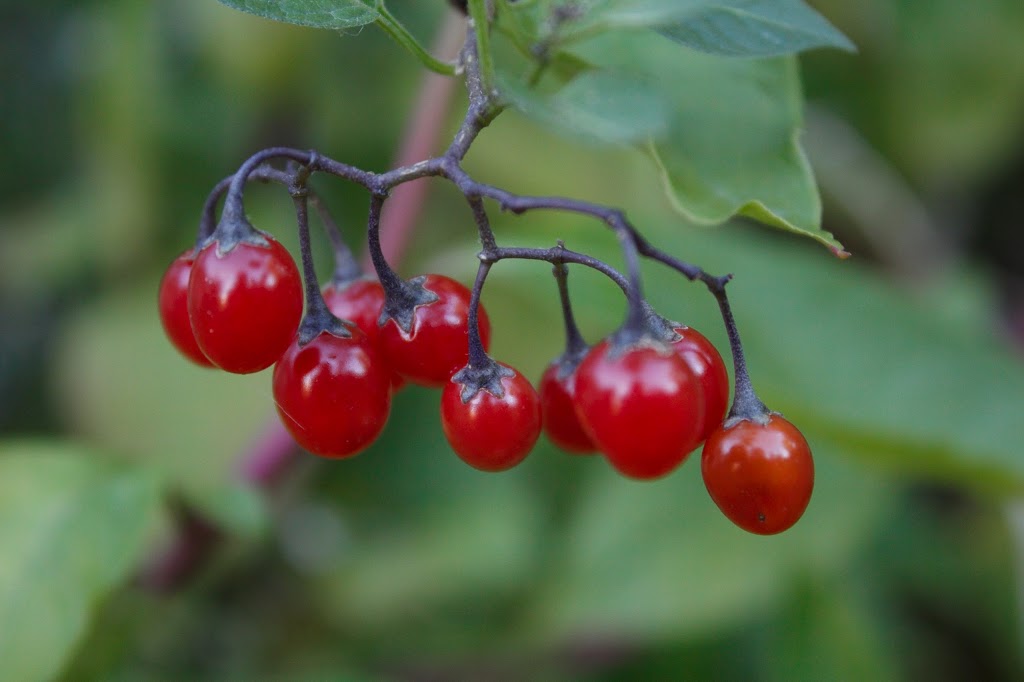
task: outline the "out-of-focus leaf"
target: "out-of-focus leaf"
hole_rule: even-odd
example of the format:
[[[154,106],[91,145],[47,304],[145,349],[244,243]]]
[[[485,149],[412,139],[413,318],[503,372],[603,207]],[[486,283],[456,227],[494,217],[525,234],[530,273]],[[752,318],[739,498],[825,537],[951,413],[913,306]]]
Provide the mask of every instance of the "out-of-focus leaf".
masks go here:
[[[961,325],[930,309],[853,264],[834,261],[751,238],[708,240],[709,250],[693,243],[687,253],[700,261],[705,256],[738,274],[731,287],[733,309],[751,351],[748,357],[755,384],[767,402],[802,423],[814,423],[858,447],[852,451],[889,468],[945,479],[956,485],[1005,494],[1024,492],[1024,461],[1020,456],[1019,400],[1024,393],[1024,366],[984,328]]]
[[[865,535],[884,508],[885,486],[851,468],[837,457],[843,447],[818,433],[807,431],[815,452],[816,480],[814,496],[803,518],[791,530],[770,538],[751,535],[733,526],[718,510],[702,486],[698,454],[664,481],[641,483],[627,481],[606,468],[595,472],[582,483],[582,498],[567,532],[563,556],[536,600],[536,631],[549,638],[589,635],[648,641],[695,636],[762,616],[767,608],[777,607],[791,581],[805,570],[835,571],[863,543]]]
[[[818,47],[836,47],[847,50],[854,49],[853,44],[824,18],[801,0],[740,0],[732,2],[711,3],[678,23],[657,28],[661,34],[687,47],[716,55],[752,57],[780,56]]]
[[[0,648],[0,677],[7,680],[43,680],[53,678],[85,631],[93,607],[132,571],[139,559],[145,536],[155,518],[160,490],[157,477],[150,472],[115,466],[80,447],[61,443],[7,443],[0,451]]]
[[[851,121],[882,154],[907,175],[913,187],[924,188],[927,196],[966,193],[994,179],[1020,148],[1021,101],[1024,97],[1024,67],[1019,38],[1024,32],[1024,3],[1008,0],[897,2],[874,0],[852,3],[842,0],[816,0],[815,6],[853,39],[861,53],[854,60],[831,52],[815,52],[802,64],[811,97],[827,103]]]
[[[856,591],[857,581],[808,581],[800,586],[777,621],[773,621],[763,649],[763,669],[767,679],[789,682],[815,682],[828,679],[873,680],[881,682],[900,679],[899,671],[892,658],[894,647],[885,647],[885,633],[879,631],[879,620],[870,616]]]
[[[503,595],[508,596],[532,574],[539,546],[542,516],[536,500],[525,486],[522,475],[509,474],[500,478],[480,474],[478,492],[466,490],[422,512],[418,520],[399,531],[354,539],[351,557],[322,585],[327,605],[336,618],[361,628],[412,628],[428,626],[418,619],[429,613],[478,600],[491,603]],[[420,644],[410,643],[410,650],[421,648],[431,638],[424,635]]]
[[[340,29],[357,27],[375,22],[380,16],[373,3],[360,0],[217,0],[226,6],[265,18],[298,25],[329,29]]]
[[[165,338],[157,315],[155,282],[141,291],[105,300],[70,322],[57,353],[54,377],[58,397],[71,427],[121,457],[143,462],[164,472],[176,489],[229,530],[247,535],[260,531],[266,520],[260,499],[251,491],[239,488],[232,474],[236,459],[244,446],[260,438],[269,420],[276,418],[267,374],[239,376],[198,368],[179,355]]]

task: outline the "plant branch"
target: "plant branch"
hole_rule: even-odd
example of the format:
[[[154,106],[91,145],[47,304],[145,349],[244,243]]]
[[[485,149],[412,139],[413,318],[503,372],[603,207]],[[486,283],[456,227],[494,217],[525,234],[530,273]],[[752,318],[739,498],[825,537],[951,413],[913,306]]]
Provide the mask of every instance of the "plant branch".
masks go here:
[[[469,57],[471,61],[479,60],[479,67],[472,69],[477,72],[481,88],[487,93],[487,99],[491,99],[495,91],[494,76],[494,64],[490,46],[490,19],[488,5],[488,0],[468,0],[468,7],[471,24],[470,39],[466,42],[474,41],[474,54]]]
[[[222,218],[244,219],[243,190],[248,180],[267,180],[286,185],[294,197],[300,230],[306,232],[302,262],[307,276],[307,296],[315,299],[310,288],[315,279],[308,247],[305,180],[315,173],[326,173],[360,185],[370,193],[367,235],[370,257],[388,296],[385,303],[402,295],[423,295],[422,286],[402,280],[389,264],[380,241],[380,222],[385,200],[394,189],[423,177],[447,178],[464,195],[473,212],[483,246],[472,308],[471,365],[485,359],[476,324],[476,312],[484,281],[493,263],[507,259],[545,260],[564,270],[564,263],[577,263],[604,273],[622,289],[630,305],[627,320],[617,333],[624,337],[645,332],[650,308],[643,298],[639,258],[644,257],[666,264],[692,281],[702,281],[718,302],[729,337],[736,369],[736,398],[731,417],[766,409],[752,391],[739,337],[724,289],[731,276],[713,276],[698,267],[666,254],[649,243],[617,208],[564,197],[523,196],[475,180],[460,166],[477,135],[503,110],[494,89],[486,0],[469,0],[471,21],[459,59],[469,96],[468,111],[450,145],[441,155],[403,163],[383,174],[366,171],[311,151],[280,147],[263,150],[249,157],[234,175],[219,182],[204,204],[200,238],[211,228],[218,198],[226,192]],[[499,247],[488,219],[483,199],[495,200],[501,209],[520,215],[533,210],[558,210],[592,217],[612,230],[620,243],[626,265],[625,275],[598,259],[557,246],[549,249]],[[276,423],[244,458],[238,475],[245,481],[264,489],[271,489],[296,460],[296,447],[280,425]],[[274,170],[265,164],[272,159],[285,159],[302,165],[292,172]],[[160,583],[166,590],[179,584],[190,571],[181,570],[174,581]],[[206,546],[195,555],[193,569],[209,551]],[[180,543],[189,543],[187,526]],[[173,547],[167,557],[178,556]],[[159,572],[159,559],[152,570]]]

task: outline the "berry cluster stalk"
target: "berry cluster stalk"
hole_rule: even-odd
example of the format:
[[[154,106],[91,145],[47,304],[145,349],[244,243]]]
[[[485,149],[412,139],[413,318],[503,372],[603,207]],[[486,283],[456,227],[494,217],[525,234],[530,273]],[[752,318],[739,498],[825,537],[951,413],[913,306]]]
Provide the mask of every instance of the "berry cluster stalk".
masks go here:
[[[519,195],[473,179],[461,165],[475,139],[505,108],[492,84],[488,49],[486,16],[477,11],[484,3],[470,2],[471,20],[458,61],[470,99],[464,120],[444,154],[379,173],[362,170],[313,151],[278,146],[260,151],[246,160],[235,174],[216,185],[204,205],[197,243],[201,244],[212,238],[215,209],[221,195],[225,201],[218,229],[235,224],[251,229],[244,212],[243,193],[247,181],[272,181],[286,186],[294,198],[299,229],[309,317],[321,317],[317,333],[331,323],[312,266],[308,234],[307,201],[311,200],[324,217],[330,235],[333,223],[321,202],[306,187],[307,178],[317,173],[332,175],[362,186],[371,195],[367,223],[367,243],[372,263],[386,294],[385,311],[424,304],[424,290],[413,281],[403,281],[387,261],[380,244],[380,217],[392,189],[419,178],[436,177],[449,181],[464,195],[473,215],[481,243],[480,268],[472,292],[470,319],[470,366],[480,367],[493,363],[483,349],[477,327],[478,305],[486,277],[493,264],[506,259],[546,260],[564,273],[566,263],[587,266],[607,276],[623,290],[628,303],[627,318],[615,335],[617,343],[628,344],[648,333],[654,316],[642,293],[640,257],[660,262],[690,280],[702,282],[717,299],[728,335],[735,366],[736,400],[729,417],[763,419],[768,412],[750,384],[740,340],[725,291],[730,275],[716,276],[660,250],[645,239],[621,209],[565,197]],[[556,247],[541,249],[500,246],[491,228],[484,200],[494,201],[500,209],[518,215],[537,210],[553,210],[589,216],[611,229],[619,241],[626,267],[625,274],[596,258],[566,249],[560,241]],[[575,328],[564,292],[564,275],[559,279],[568,330]],[[266,165],[275,159],[289,162],[288,170],[278,170]],[[347,277],[355,271],[347,260],[337,266]]]

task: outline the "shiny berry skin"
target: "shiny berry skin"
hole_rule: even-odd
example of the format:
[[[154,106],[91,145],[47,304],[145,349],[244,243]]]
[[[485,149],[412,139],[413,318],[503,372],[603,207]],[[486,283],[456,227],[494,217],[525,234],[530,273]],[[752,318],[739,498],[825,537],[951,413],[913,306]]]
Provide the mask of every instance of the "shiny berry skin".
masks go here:
[[[301,348],[295,339],[275,366],[273,376],[273,394],[281,421],[299,445],[313,454],[330,458],[343,458],[357,454],[376,440],[387,422],[391,405],[390,371],[376,349],[359,329],[353,329],[349,339],[322,332]]]
[[[800,431],[780,415],[772,414],[765,425],[743,419],[729,428],[719,428],[710,435],[704,446],[701,461],[703,480],[710,495],[722,512],[738,526],[752,533],[766,535],[782,532],[797,522],[805,511],[811,496],[814,482],[814,467],[810,448]]]
[[[557,361],[549,365],[542,377],[539,387],[539,392],[543,418],[544,430],[550,440],[561,449],[573,454],[588,454],[596,452],[597,448],[594,442],[584,430],[577,415],[574,402],[575,394],[576,371],[561,377],[561,365]]]
[[[411,382],[432,387],[444,387],[455,372],[468,363],[468,320],[470,292],[464,285],[443,275],[431,274],[423,277],[422,286],[439,297],[435,302],[416,306],[410,331],[406,333],[398,326],[397,321],[390,319],[380,328],[380,344],[388,361],[394,369]],[[485,349],[489,346],[490,326],[486,312],[481,304],[479,311],[480,337]]]
[[[227,371],[242,374],[259,371],[273,365],[288,347],[296,333],[302,312],[303,296],[300,275],[293,260],[285,248],[271,237],[265,235],[267,247],[242,241],[224,255],[219,254],[217,241],[201,249],[194,263],[188,289],[188,312],[197,342],[204,353],[215,365]]]
[[[355,323],[373,344],[378,342],[379,330],[378,323],[385,297],[383,288],[378,280],[367,278],[362,278],[347,283],[339,287],[333,284],[325,286],[322,292],[328,307],[335,316]]]
[[[668,346],[654,342],[628,347],[613,354],[606,339],[593,348],[577,369],[576,386],[576,410],[584,429],[613,466],[623,475],[637,479],[654,479],[665,475],[675,469],[699,443],[700,429],[704,419],[704,399],[700,384],[683,359]]]
[[[163,277],[160,284],[158,300],[161,321],[166,334],[173,345],[181,354],[194,363],[203,367],[214,367],[213,363],[208,359],[198,345],[189,320],[187,298],[189,280],[194,260],[194,250],[189,249],[177,257],[168,268]]]
[[[692,372],[700,381],[705,399],[705,417],[701,427],[699,441],[703,441],[722,424],[727,410],[730,390],[728,373],[724,361],[712,343],[695,329],[686,326],[673,329],[681,337],[671,344],[677,353],[685,360]]]
[[[441,400],[441,420],[443,429],[449,443],[458,456],[468,464],[480,470],[494,472],[506,470],[520,463],[531,451],[541,431],[542,420],[539,396],[528,380],[517,371],[508,368],[512,375],[501,377],[502,396],[498,397],[486,389],[478,390],[467,403],[462,400],[463,385],[454,379],[445,386]]]
[[[380,347],[378,322],[385,298],[384,289],[378,280],[367,278],[362,278],[347,283],[339,287],[333,284],[329,284],[323,288],[322,294],[329,309],[336,317],[353,322],[367,337],[374,345]],[[406,384],[406,380],[395,371],[392,375],[392,388],[396,391]]]

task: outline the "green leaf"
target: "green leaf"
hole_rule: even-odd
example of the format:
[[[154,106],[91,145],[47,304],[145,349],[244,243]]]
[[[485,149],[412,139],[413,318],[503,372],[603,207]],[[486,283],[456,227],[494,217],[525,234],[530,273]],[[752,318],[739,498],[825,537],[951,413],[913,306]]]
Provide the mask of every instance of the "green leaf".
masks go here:
[[[502,477],[470,475],[471,488],[455,484],[443,474],[430,480],[444,496],[438,503],[417,506],[412,524],[406,515],[396,527],[382,528],[380,511],[355,539],[358,547],[335,570],[319,579],[316,589],[321,607],[336,621],[370,639],[399,634],[395,646],[400,651],[421,652],[451,639],[450,624],[434,621],[435,613],[455,610],[464,616],[493,609],[495,603],[515,598],[538,564],[545,532],[544,504],[520,471]],[[472,648],[488,636],[488,632],[459,633],[460,646]],[[431,455],[432,471],[446,468],[440,457],[456,458],[448,452],[415,453]]]
[[[575,0],[565,0],[553,4],[557,7],[550,10],[546,16],[555,13],[563,17],[558,28],[559,36],[567,42],[617,29],[641,29],[676,23],[712,4],[712,0],[593,0],[588,3],[581,3]]]
[[[658,92],[638,79],[629,75],[604,71],[586,71],[552,94],[531,89],[514,81],[499,80],[501,91],[514,107],[539,123],[585,139],[611,143],[627,143],[640,141],[661,134],[667,125],[668,110]]]
[[[821,680],[875,680],[881,682],[900,679],[893,656],[895,647],[886,646],[887,634],[881,631],[877,616],[869,611],[862,594],[858,594],[857,585],[844,576],[843,580],[808,580],[800,587],[780,618],[773,624],[765,642],[762,669],[766,671],[766,679],[782,682],[815,682]]]
[[[819,47],[835,47],[851,51],[855,49],[852,43],[825,19],[801,0],[736,0],[729,2],[711,4],[676,24],[658,27],[658,32],[674,41],[691,48],[713,54],[729,56],[760,57],[785,55]]]
[[[135,568],[160,499],[157,478],[149,473],[115,466],[74,445],[43,442],[7,444],[0,451],[0,675],[7,680],[50,680],[59,670],[85,630],[94,606]]]
[[[734,56],[778,56],[818,47],[836,47],[848,50],[854,49],[852,43],[817,12],[800,0],[597,0],[587,3],[564,0],[556,3],[537,3],[527,7],[509,6],[502,14],[511,18],[506,22],[524,43],[541,41],[554,45],[565,45],[612,31],[655,29],[671,39],[694,49],[714,54]]]
[[[815,446],[816,490],[805,515],[792,529],[771,538],[754,536],[733,526],[717,509],[702,486],[698,455],[665,480],[641,483],[625,480],[597,461],[580,484],[582,497],[567,531],[564,554],[536,599],[536,632],[544,638],[608,635],[647,642],[699,636],[759,618],[782,602],[788,588],[807,571],[828,573],[843,565],[862,544],[885,506],[886,486],[877,479],[867,477],[835,456],[842,449],[819,433],[807,433]]]
[[[598,65],[630,71],[651,79],[670,106],[667,132],[645,146],[658,168],[671,203],[678,212],[697,223],[716,224],[738,214],[765,224],[816,239],[840,255],[846,254],[832,235],[820,228],[821,206],[813,174],[798,138],[802,123],[802,99],[796,62],[792,57],[757,60],[741,60],[705,55],[633,34],[603,36],[581,46],[582,56]]]
[[[156,282],[146,282],[143,288],[101,300],[68,324],[57,352],[54,372],[56,391],[69,423],[80,433],[120,457],[139,461],[162,472],[177,492],[228,531],[249,537],[264,530],[267,512],[256,491],[238,485],[234,472],[235,458],[276,420],[267,374],[231,377],[195,366],[182,358],[165,339],[153,302]],[[145,366],[145,372],[122,371],[125,366]]]
[[[223,4],[238,10],[269,19],[298,25],[328,29],[342,29],[362,26],[376,22],[381,17],[374,3],[357,0],[217,0]]]

